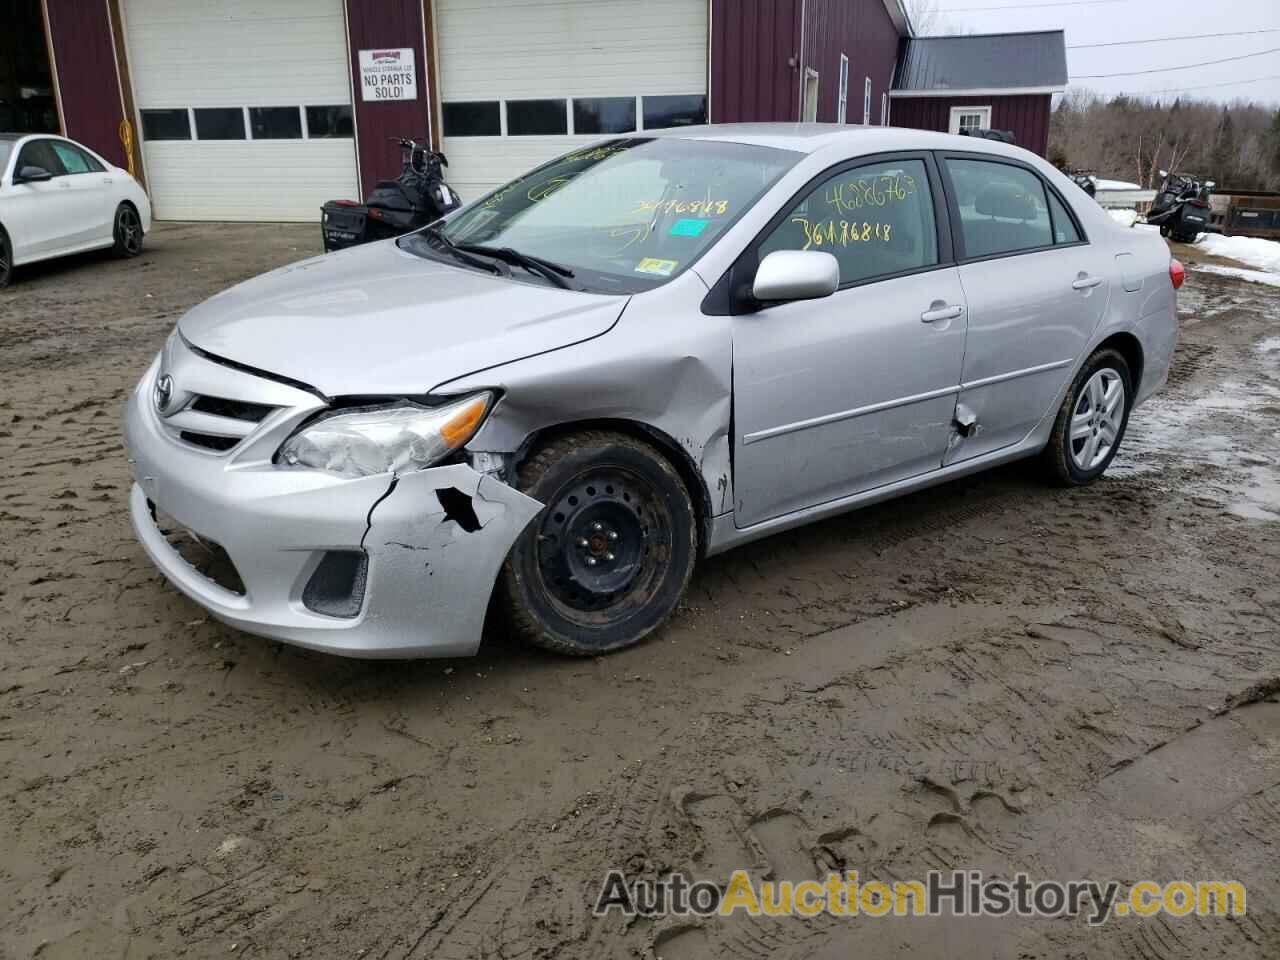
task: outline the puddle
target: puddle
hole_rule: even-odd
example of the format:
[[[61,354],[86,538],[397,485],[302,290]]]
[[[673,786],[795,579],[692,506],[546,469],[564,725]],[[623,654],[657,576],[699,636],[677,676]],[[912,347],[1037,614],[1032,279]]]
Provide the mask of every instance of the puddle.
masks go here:
[[[1214,467],[1212,475],[1198,481],[1195,494],[1220,504],[1229,513],[1253,521],[1280,522],[1280,420],[1270,411],[1280,399],[1280,389],[1258,378],[1249,383],[1228,380],[1205,395],[1184,401],[1161,393],[1133,413],[1119,454],[1108,472],[1117,478],[1148,475],[1174,468]],[[1280,337],[1263,340],[1257,348],[1267,357],[1280,359]]]

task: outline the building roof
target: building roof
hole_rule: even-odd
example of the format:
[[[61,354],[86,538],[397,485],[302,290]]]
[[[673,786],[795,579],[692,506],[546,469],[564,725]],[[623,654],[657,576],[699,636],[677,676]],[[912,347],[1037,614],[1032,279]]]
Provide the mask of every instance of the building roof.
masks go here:
[[[883,0],[887,12],[900,36],[907,37],[914,35],[914,28],[911,22],[909,12],[903,0]]]
[[[1068,81],[1064,32],[1057,31],[904,38],[901,44],[899,62],[893,85],[893,96],[920,96],[990,94],[1047,93],[1062,92]]]

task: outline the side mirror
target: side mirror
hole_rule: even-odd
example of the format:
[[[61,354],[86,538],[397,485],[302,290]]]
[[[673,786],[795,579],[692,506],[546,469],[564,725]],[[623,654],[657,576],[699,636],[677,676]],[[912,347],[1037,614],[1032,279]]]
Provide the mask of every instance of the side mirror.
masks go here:
[[[829,253],[818,251],[779,250],[767,255],[760,263],[753,284],[753,296],[760,301],[793,301],[825,298],[833,294],[839,287],[839,264],[835,257]]]
[[[40,167],[28,165],[21,168],[16,174],[14,178],[14,184],[33,182],[44,182],[52,179],[52,174],[48,171]]]

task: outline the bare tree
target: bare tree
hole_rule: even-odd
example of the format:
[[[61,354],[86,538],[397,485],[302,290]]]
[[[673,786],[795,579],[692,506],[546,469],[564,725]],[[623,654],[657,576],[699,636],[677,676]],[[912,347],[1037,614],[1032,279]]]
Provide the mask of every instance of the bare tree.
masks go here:
[[[927,36],[948,35],[958,32],[955,24],[940,11],[935,0],[905,0],[905,6],[916,36]]]

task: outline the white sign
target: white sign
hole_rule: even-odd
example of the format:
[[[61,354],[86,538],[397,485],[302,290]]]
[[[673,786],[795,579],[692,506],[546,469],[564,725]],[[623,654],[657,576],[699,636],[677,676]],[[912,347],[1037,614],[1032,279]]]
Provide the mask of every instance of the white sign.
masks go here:
[[[359,50],[360,80],[363,101],[389,101],[414,100],[418,98],[416,79],[415,52],[413,48],[403,48],[396,49]]]

